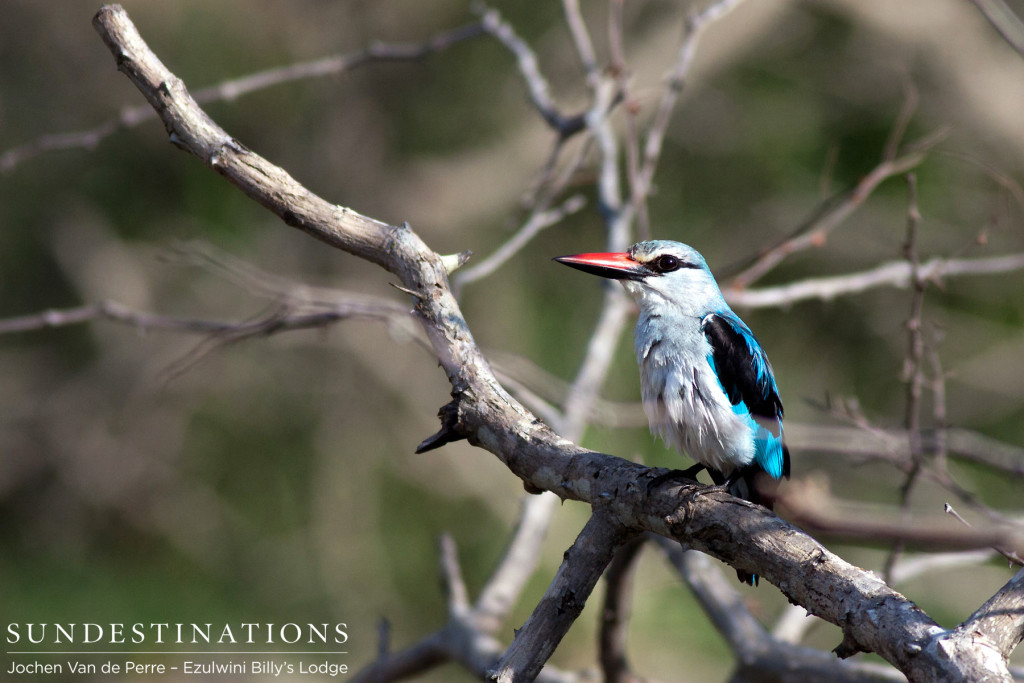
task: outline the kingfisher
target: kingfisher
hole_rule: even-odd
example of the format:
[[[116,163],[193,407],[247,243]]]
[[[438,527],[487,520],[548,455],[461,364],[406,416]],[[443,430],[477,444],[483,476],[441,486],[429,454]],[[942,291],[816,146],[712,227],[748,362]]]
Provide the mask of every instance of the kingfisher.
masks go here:
[[[658,477],[651,485],[682,477],[695,480],[701,470],[706,470],[714,483],[734,495],[772,510],[773,490],[781,478],[790,476],[790,455],[783,437],[783,408],[770,360],[750,329],[728,305],[702,254],[686,244],[665,240],[640,241],[623,253],[587,253],[554,258],[558,262],[594,275],[619,280],[640,308],[633,342],[640,373],[643,404],[651,429],[668,445],[696,460],[695,466]],[[754,586],[757,576],[737,570],[740,580]]]

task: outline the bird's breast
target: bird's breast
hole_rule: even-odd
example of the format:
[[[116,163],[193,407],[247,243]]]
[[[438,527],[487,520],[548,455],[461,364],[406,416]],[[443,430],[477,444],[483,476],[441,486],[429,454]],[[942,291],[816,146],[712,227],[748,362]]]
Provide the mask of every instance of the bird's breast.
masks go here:
[[[635,344],[640,372],[643,403],[652,431],[660,436],[668,445],[698,461],[723,473],[728,473],[752,460],[754,451],[749,428],[735,413],[708,360],[711,348],[695,324],[696,334],[687,334],[683,331],[673,337],[660,330],[639,328]]]

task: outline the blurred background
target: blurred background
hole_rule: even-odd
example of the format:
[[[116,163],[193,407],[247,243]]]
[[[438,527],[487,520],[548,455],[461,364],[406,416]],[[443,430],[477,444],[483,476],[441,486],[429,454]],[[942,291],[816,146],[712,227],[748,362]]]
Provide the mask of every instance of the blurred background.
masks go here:
[[[239,341],[99,322],[0,336],[0,614],[5,622],[346,622],[353,669],[376,657],[378,621],[388,619],[396,649],[444,625],[446,608],[438,577],[437,537],[452,533],[471,593],[481,588],[498,560],[524,496],[520,483],[490,454],[458,443],[417,457],[413,448],[437,429],[436,412],[451,390],[434,360],[399,327],[360,321]],[[649,207],[653,236],[688,241],[722,274],[793,231],[829,196],[852,186],[878,163],[910,90],[918,97],[905,141],[949,131],[917,168],[921,256],[981,257],[1024,252],[1024,63],[968,0],[761,0],[748,2],[707,30],[668,132]],[[50,151],[5,168],[0,178],[0,319],[110,300],[139,311],[196,320],[250,321],[275,308],[262,284],[331,288],[406,301],[384,272],[291,230],[171,144],[156,120],[104,138],[94,149]],[[418,62],[371,64],[342,76],[297,81],[205,107],[227,131],[325,198],[381,220],[410,223],[434,250],[487,256],[512,236],[526,215],[523,203],[549,156],[555,136],[530,105],[513,56],[485,35]],[[126,0],[123,4],[154,52],[193,90],[263,70],[359,49],[374,41],[416,41],[477,19],[464,0],[377,0],[157,3]],[[880,429],[903,426],[909,290],[878,289],[828,302],[807,301],[781,309],[739,310],[771,355],[791,425],[840,424],[821,404],[843,400]],[[550,262],[554,255],[603,249],[606,232],[594,202],[594,166],[585,164],[569,189],[588,198],[587,207],[545,231],[492,276],[463,288],[462,307],[478,342],[526,385],[572,381],[602,301],[599,283]],[[5,1],[0,33],[0,153],[50,134],[90,129],[143,102],[90,26],[98,3]],[[1017,447],[1024,442],[1024,272],[950,279],[926,291],[923,315],[944,368],[948,423]],[[733,668],[727,648],[658,553],[647,553],[637,580],[629,655],[640,674],[668,680],[717,680]],[[884,183],[820,247],[790,257],[758,286],[858,271],[903,257],[908,187],[899,176]],[[654,0],[624,5],[625,54],[642,125],[655,109],[691,3]],[[588,93],[558,3],[496,2],[492,3],[534,49],[562,112],[586,108]],[[946,626],[961,621],[1010,577],[1004,562],[933,573],[897,588]],[[857,463],[834,453],[795,448],[794,476],[824,473],[844,499],[895,505],[902,477],[890,465]],[[589,513],[585,506],[566,502],[556,513],[541,563],[501,637],[525,620]],[[642,420],[627,428],[594,424],[582,444],[657,466],[684,462],[650,436]],[[954,462],[956,479],[994,508],[1019,514],[1020,481]],[[564,668],[594,667],[597,608],[591,603],[551,661]],[[640,400],[629,335],[620,343],[603,398],[629,403]],[[910,500],[913,511],[941,522],[947,492],[925,481]],[[583,1],[602,65],[607,63],[607,3]],[[787,603],[773,586],[743,592],[754,612],[769,620]],[[853,563],[877,570],[884,550],[831,544]],[[838,630],[815,627],[807,642],[828,649],[839,643]],[[448,664],[423,680],[472,680]]]

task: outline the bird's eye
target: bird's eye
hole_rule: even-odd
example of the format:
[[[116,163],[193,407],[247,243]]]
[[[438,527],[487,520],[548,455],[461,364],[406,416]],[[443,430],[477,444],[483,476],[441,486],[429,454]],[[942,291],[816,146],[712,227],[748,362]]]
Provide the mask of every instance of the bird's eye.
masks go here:
[[[666,273],[674,271],[680,268],[682,265],[681,261],[676,257],[669,254],[661,255],[651,263],[655,271],[662,273]]]

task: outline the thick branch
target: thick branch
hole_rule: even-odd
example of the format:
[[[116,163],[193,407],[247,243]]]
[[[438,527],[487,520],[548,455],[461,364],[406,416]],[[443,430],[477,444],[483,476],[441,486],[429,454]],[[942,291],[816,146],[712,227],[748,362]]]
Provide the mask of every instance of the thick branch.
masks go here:
[[[554,507],[558,500],[556,496],[547,494],[538,496],[525,496],[518,526],[499,566],[482,590],[475,606],[475,620],[479,628],[488,633],[496,633],[514,605],[540,558],[542,545]]]
[[[645,542],[645,537],[637,536],[619,550],[611,562],[605,575],[606,589],[600,625],[599,648],[601,667],[606,683],[635,683],[641,679],[631,672],[626,653],[626,644],[632,596],[633,579],[640,554]]]
[[[570,549],[566,551],[563,562],[542,599],[496,667],[490,678],[501,683],[533,681],[582,610],[590,594],[617,550],[630,536],[615,519],[597,508],[594,513]]]
[[[957,628],[958,632],[972,636],[976,634],[985,637],[997,651],[1003,660],[1007,659],[1015,648],[1024,638],[1024,569],[1021,569],[1009,582],[967,620]]]
[[[732,580],[725,577],[705,555],[685,550],[675,543],[662,538],[657,541],[669,561],[689,586],[716,628],[734,653],[737,665],[732,681],[766,680],[795,682],[813,680],[847,683],[874,681],[903,681],[903,676],[889,666],[855,660],[841,660],[823,651],[782,640],[767,631],[749,610]],[[807,622],[809,616],[802,612],[800,618]]]

